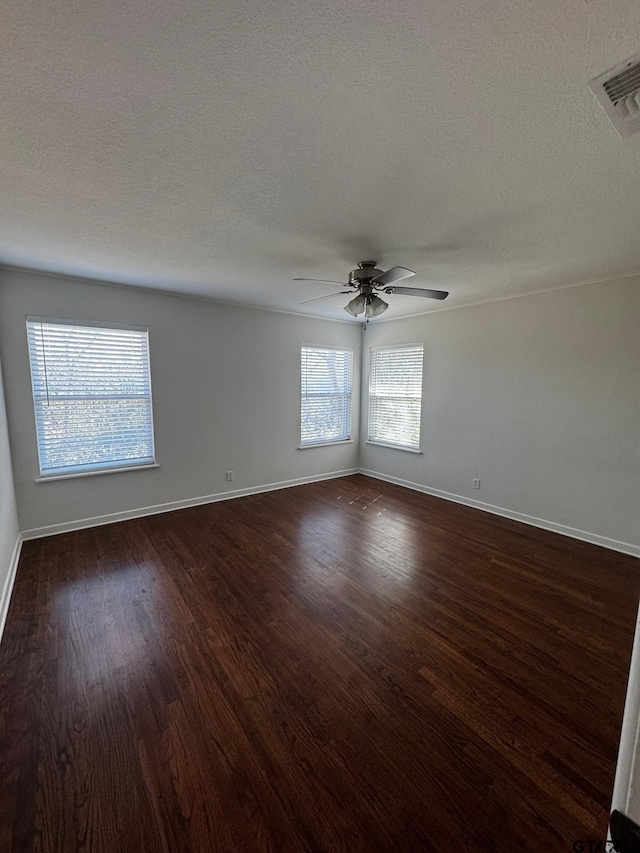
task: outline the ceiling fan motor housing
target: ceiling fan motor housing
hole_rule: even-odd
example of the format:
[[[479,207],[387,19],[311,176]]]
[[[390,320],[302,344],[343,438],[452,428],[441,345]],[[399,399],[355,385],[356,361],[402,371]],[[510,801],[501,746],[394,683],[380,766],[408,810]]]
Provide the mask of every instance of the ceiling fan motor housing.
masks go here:
[[[349,284],[355,285],[366,284],[371,281],[372,278],[382,274],[382,270],[376,268],[376,261],[364,261],[359,263],[358,268],[349,272]]]

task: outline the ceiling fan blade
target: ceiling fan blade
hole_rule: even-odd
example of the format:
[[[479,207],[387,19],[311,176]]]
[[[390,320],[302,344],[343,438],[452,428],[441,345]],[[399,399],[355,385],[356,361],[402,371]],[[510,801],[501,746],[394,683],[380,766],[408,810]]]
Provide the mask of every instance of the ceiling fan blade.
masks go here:
[[[303,305],[315,302],[334,297],[338,295],[349,294],[347,295],[352,295],[352,291],[343,291],[319,297],[309,300],[299,303]]]
[[[380,285],[389,285],[396,281],[399,281],[414,276],[414,272],[403,267],[399,266],[395,266],[371,280],[374,283]]]
[[[441,300],[445,299],[450,293],[443,291],[420,288],[398,287],[392,286],[384,289],[384,293],[424,297]]]
[[[346,286],[346,283],[326,280],[320,280],[304,278],[294,278],[293,281],[300,282],[328,283],[337,285]]]

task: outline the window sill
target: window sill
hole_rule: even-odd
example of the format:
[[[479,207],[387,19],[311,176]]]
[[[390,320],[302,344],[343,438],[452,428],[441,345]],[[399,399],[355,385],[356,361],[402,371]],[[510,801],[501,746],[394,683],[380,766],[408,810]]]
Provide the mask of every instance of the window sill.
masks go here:
[[[349,438],[349,439],[329,441],[312,443],[305,444],[298,447],[299,450],[329,446],[344,445],[353,443],[353,439]]]
[[[371,445],[379,447],[383,447],[398,450],[415,454],[422,455],[422,451],[421,450],[399,445],[370,440],[366,440],[365,443]]]
[[[34,482],[39,483],[43,483],[53,481],[79,478],[130,471],[136,471],[157,468],[161,466],[157,463],[132,466],[125,466],[73,473],[65,473],[37,478]]]

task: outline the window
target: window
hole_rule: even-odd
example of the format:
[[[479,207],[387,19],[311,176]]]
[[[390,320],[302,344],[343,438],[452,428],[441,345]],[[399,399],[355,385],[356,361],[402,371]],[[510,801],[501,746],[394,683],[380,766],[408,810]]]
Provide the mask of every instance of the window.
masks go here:
[[[28,316],[27,328],[41,477],[63,476],[154,464],[154,448],[148,338],[147,328],[96,323],[59,321]]]
[[[352,366],[353,356],[352,351],[327,347],[317,347],[303,346],[301,352],[301,385],[302,389],[301,414],[301,446],[323,443],[349,440],[351,429]]]
[[[420,438],[423,363],[423,344],[403,346],[371,348],[369,399],[369,441],[398,447],[411,450],[419,450]]]

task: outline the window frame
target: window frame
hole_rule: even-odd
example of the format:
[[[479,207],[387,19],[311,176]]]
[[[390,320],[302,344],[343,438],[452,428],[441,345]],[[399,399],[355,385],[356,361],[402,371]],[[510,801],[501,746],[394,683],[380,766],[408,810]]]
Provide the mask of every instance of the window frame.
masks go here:
[[[394,344],[370,347],[369,360],[368,390],[367,411],[368,416],[367,427],[367,438],[365,443],[375,446],[388,448],[416,454],[422,454],[421,446],[422,440],[422,412],[424,393],[424,342],[417,341],[412,343]],[[372,393],[373,369],[374,354],[380,351],[414,349],[419,347],[422,351],[419,417],[419,436],[417,445],[399,443],[372,438],[372,401],[375,397]]]
[[[137,325],[108,321],[60,318],[32,315],[26,315],[27,345],[34,419],[34,423],[39,473],[35,483],[41,483],[66,479],[71,479],[129,471],[142,470],[160,467],[156,458],[155,428],[151,366],[150,338],[148,326]],[[42,457],[37,409],[38,404],[31,353],[29,325],[40,323],[48,325],[66,326],[140,332],[146,335],[147,374],[149,385],[149,394],[142,395],[149,401],[150,425],[151,461],[133,461],[129,464],[124,460],[115,460],[111,462],[99,462],[90,467],[90,463],[51,469],[49,474],[42,466]],[[90,401],[96,399],[96,395],[74,395],[75,399]],[[122,399],[128,399],[123,394]]]
[[[300,386],[300,404],[299,411],[300,417],[299,432],[300,442],[298,448],[299,450],[336,445],[343,445],[353,443],[353,392],[354,370],[354,351],[352,347],[304,343],[300,345],[299,356]],[[305,398],[303,394],[302,359],[304,349],[334,351],[348,354],[349,360],[349,395],[323,395],[327,397],[342,398],[348,396],[348,435],[343,438],[334,438],[302,442],[302,409]]]

